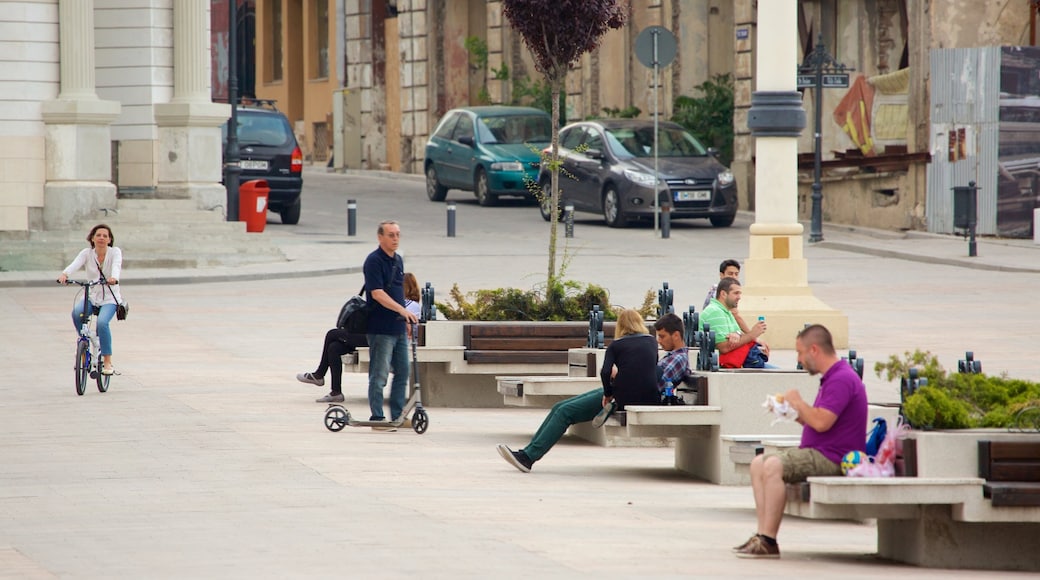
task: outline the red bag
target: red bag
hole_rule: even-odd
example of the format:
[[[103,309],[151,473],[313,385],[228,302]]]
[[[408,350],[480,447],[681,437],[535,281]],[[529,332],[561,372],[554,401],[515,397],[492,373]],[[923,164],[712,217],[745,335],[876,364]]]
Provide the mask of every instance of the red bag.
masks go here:
[[[756,343],[751,341],[728,352],[719,354],[719,366],[722,368],[742,368],[749,351]]]

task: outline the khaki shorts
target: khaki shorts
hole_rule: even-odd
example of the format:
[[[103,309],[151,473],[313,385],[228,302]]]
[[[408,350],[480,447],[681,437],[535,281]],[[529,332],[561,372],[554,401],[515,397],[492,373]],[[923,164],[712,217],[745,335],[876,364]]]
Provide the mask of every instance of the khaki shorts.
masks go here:
[[[810,476],[838,476],[842,475],[841,467],[828,459],[818,450],[809,448],[798,448],[796,449],[787,449],[773,453],[766,454],[766,457],[775,456],[779,458],[783,467],[783,480],[787,483],[797,483],[804,482]]]

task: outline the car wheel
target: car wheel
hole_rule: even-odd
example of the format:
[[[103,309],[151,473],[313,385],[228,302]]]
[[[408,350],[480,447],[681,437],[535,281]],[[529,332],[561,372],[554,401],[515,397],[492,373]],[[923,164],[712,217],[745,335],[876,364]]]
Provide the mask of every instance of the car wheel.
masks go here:
[[[482,168],[478,168],[475,177],[475,195],[478,201],[481,206],[494,206],[497,200],[496,196],[489,191],[489,184],[486,172]]]
[[[436,171],[434,166],[431,162],[426,169],[426,188],[428,197],[431,201],[438,202],[445,200],[448,188],[439,183]]]
[[[731,214],[715,216],[712,216],[709,218],[712,226],[721,228],[722,227],[728,227],[732,225],[735,219],[736,215],[735,213]]]
[[[625,226],[627,221],[621,210],[621,204],[619,196],[616,190],[613,186],[608,186],[603,196],[603,213],[605,222],[608,226],[617,228]]]
[[[296,225],[299,221],[301,213],[301,200],[298,198],[293,204],[279,211],[282,223],[288,225]]]
[[[546,181],[541,184],[541,194],[538,200],[540,213],[544,220],[548,222],[551,221],[552,216],[551,211],[552,200],[551,189],[551,181]],[[558,209],[557,214],[558,219],[562,217],[562,210]]]

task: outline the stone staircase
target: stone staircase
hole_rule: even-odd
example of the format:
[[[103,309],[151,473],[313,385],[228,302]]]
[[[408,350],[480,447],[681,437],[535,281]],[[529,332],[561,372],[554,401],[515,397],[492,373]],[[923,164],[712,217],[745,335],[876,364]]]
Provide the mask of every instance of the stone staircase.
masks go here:
[[[157,268],[202,268],[288,261],[279,247],[271,243],[266,233],[245,233],[245,222],[226,222],[221,210],[207,211],[196,209],[194,200],[184,199],[154,199],[120,198],[115,212],[100,212],[96,219],[75,224],[62,231],[35,231],[24,233],[0,234],[0,271],[43,270],[60,271],[87,245],[86,236],[92,226],[103,222],[112,228],[116,243],[124,252],[124,268],[142,269]]]

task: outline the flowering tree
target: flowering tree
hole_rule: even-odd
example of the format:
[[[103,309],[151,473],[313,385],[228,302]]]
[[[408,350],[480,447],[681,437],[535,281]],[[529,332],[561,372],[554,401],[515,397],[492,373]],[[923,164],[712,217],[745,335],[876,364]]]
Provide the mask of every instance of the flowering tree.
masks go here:
[[[512,28],[520,35],[533,56],[536,69],[543,75],[551,90],[552,114],[552,141],[548,165],[551,171],[549,262],[547,292],[552,292],[556,285],[556,248],[559,207],[559,97],[569,70],[584,54],[597,48],[603,35],[610,30],[623,27],[627,22],[629,11],[629,0],[503,0],[504,13]]]

